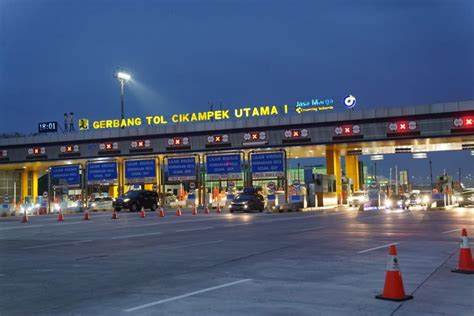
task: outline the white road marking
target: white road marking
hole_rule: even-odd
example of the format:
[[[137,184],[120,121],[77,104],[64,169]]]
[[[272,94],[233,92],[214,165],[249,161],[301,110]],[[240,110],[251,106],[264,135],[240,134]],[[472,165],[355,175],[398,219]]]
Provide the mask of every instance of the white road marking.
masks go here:
[[[84,243],[88,242],[92,242],[94,240],[78,240],[80,241],[66,242],[62,243],[46,244],[34,246],[27,247],[21,248],[24,249],[29,249],[40,248],[58,246],[72,244]]]
[[[192,292],[182,295],[169,298],[134,307],[124,310],[124,312],[131,312],[147,308],[153,306],[158,305],[172,301],[174,301],[192,296],[203,293],[223,288],[235,285],[253,280],[251,279],[243,279],[241,280],[224,284]]]
[[[455,229],[447,231],[442,232],[442,234],[445,234],[457,231],[461,231],[460,230],[458,227],[457,229]]]
[[[0,228],[0,230],[4,230],[19,229],[29,228],[36,227],[42,227],[45,225],[34,225],[24,224],[24,226],[7,227]]]
[[[189,229],[176,230],[176,232],[189,232],[193,231],[206,230],[212,229],[215,227],[205,227],[201,228],[197,228]]]
[[[112,239],[122,239],[138,237],[154,235],[158,235],[162,233],[160,232],[156,232],[152,233],[148,233],[132,235],[118,236],[110,238]]]
[[[381,246],[368,249],[356,252],[358,253],[359,253],[359,254],[368,252],[379,249],[389,247],[387,246],[396,245],[400,243],[398,242],[394,243],[392,243],[385,245]]]
[[[224,241],[222,240],[216,240],[218,241],[213,241],[205,242],[195,243],[183,245],[179,246],[171,247],[162,248],[168,250],[169,250],[182,248],[195,246],[202,245],[217,243],[220,243]]]
[[[292,233],[296,233],[310,231],[315,230],[322,229],[325,227],[317,227],[313,228],[311,228],[296,230],[290,232]]]
[[[222,227],[234,227],[241,226],[250,225],[254,223],[243,223],[241,224],[235,224],[225,225]]]

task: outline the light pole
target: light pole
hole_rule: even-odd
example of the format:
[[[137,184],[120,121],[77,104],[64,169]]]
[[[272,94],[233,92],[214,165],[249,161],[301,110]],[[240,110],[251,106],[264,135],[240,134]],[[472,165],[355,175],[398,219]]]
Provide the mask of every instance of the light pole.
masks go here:
[[[131,75],[124,71],[120,69],[117,69],[115,73],[115,77],[119,80],[120,85],[121,101],[121,118],[123,121],[124,117],[124,87],[125,83],[129,81],[131,79]]]
[[[430,159],[429,163],[430,171],[430,177],[431,189],[432,191],[434,187],[433,186],[433,181],[432,166],[432,162]]]

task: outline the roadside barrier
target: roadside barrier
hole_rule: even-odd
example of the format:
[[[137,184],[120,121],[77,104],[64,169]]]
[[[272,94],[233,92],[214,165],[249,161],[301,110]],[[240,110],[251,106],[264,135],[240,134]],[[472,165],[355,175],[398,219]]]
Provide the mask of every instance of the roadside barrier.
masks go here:
[[[459,260],[457,269],[453,270],[452,271],[452,272],[465,274],[474,274],[474,264],[467,234],[467,230],[463,227],[462,231],[460,243]]]
[[[144,207],[142,207],[140,213],[140,218],[145,218],[145,211]]]
[[[164,209],[161,207],[159,213],[159,217],[165,217]]]
[[[402,277],[399,264],[399,260],[397,254],[396,245],[390,245],[386,272],[385,281],[383,292],[381,295],[377,295],[375,298],[384,300],[399,301],[397,302],[413,299],[413,295],[406,295],[404,289]]]

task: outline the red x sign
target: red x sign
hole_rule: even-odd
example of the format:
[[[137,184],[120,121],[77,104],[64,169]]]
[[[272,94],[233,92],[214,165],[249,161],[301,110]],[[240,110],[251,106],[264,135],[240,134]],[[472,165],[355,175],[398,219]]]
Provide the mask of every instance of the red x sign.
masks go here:
[[[181,139],[177,138],[174,139],[174,144],[176,145],[180,145],[181,143]]]
[[[142,141],[138,141],[138,145],[136,146],[140,147],[144,147],[144,142]]]
[[[254,140],[258,140],[259,138],[259,134],[257,133],[252,133],[251,135],[251,139]]]
[[[106,149],[109,149],[107,150],[112,149],[112,144],[110,143],[106,143]]]
[[[295,137],[300,137],[300,131],[298,130],[293,130],[292,132],[292,136]]]
[[[472,126],[473,124],[473,119],[471,118],[467,118],[465,121],[465,125],[468,126]]]
[[[351,134],[351,128],[349,127],[345,127],[344,129],[344,133],[347,134]]]

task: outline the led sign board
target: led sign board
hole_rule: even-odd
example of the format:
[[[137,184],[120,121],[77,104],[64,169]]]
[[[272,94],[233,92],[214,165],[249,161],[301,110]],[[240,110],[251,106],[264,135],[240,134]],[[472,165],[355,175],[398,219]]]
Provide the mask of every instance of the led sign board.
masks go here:
[[[108,183],[112,183],[116,182],[118,177],[117,170],[117,162],[100,162],[98,163],[89,163],[87,166],[87,179],[89,184],[99,183],[102,184]]]
[[[241,179],[241,154],[232,154],[230,155],[210,155],[206,157],[206,171],[208,178],[212,180],[221,179]]]
[[[250,157],[251,163],[251,170],[253,178],[259,178],[284,177],[284,156],[282,152],[272,152],[270,153],[252,153]]]
[[[196,181],[196,161],[194,157],[178,157],[176,158],[167,158],[168,172],[168,181]]]
[[[156,183],[156,162],[153,158],[148,160],[129,160],[125,161],[125,177],[127,183]]]
[[[80,170],[79,165],[69,165],[67,166],[56,166],[51,168],[51,180],[54,182],[59,182],[54,185],[76,185],[80,184]]]

